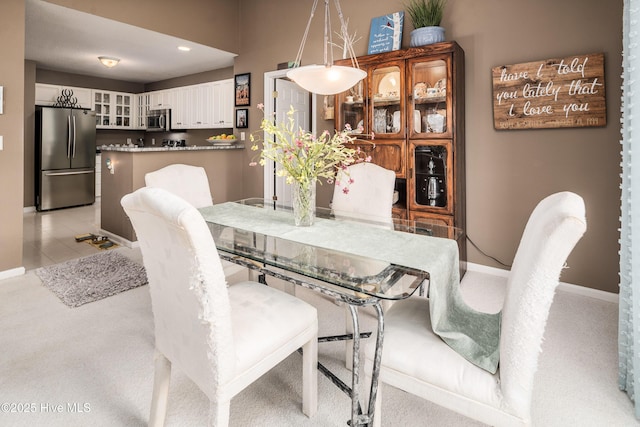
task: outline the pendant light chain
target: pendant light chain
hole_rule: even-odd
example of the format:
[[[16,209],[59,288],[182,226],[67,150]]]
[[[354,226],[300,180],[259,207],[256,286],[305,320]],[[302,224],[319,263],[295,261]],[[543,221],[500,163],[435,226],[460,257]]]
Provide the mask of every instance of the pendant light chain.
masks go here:
[[[338,14],[341,25],[341,31],[342,37],[347,48],[347,50],[351,59],[352,65],[355,68],[359,68],[356,56],[354,51],[353,46],[351,39],[348,34],[347,26],[345,22],[344,17],[340,5],[339,0],[334,0],[336,9]]]
[[[325,11],[324,34],[324,62],[325,66],[330,67],[333,63],[333,49],[329,46],[333,46],[332,41],[331,21],[330,19],[329,0],[325,0]]]
[[[302,56],[306,42],[310,27],[312,21],[318,4],[318,0],[314,0],[314,1],[309,19],[307,23],[306,28],[301,41],[297,55],[295,60],[294,67],[300,67],[301,63]],[[325,54],[326,57],[326,51]]]

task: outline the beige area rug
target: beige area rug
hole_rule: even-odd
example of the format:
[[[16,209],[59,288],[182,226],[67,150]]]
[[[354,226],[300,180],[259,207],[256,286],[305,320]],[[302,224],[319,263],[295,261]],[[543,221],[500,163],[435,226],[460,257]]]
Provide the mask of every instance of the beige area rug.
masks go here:
[[[70,307],[77,307],[92,302],[138,287],[147,283],[146,273],[144,267],[127,257],[117,252],[110,251],[40,268],[35,271],[42,281],[43,285],[50,290],[66,305]]]

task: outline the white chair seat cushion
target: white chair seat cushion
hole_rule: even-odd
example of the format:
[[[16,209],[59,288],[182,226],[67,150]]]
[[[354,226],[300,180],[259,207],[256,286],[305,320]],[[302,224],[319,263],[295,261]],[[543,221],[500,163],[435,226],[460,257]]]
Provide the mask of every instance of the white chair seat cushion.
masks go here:
[[[256,282],[240,282],[228,288],[231,308],[231,313],[236,361],[236,371],[242,372],[252,366],[257,365],[270,355],[285,350],[284,346],[292,341],[296,335],[301,337],[298,345],[289,352],[293,351],[309,340],[307,335],[311,327],[317,331],[317,312],[316,308],[299,299],[284,292]],[[284,312],[289,315],[283,317]]]
[[[384,315],[384,336],[382,362],[383,369],[380,380],[419,395],[422,382],[487,404],[498,409],[501,405],[501,395],[498,375],[490,373],[473,365],[453,350],[439,337],[433,333],[430,320],[428,299],[423,297],[412,297],[412,298],[396,302]],[[366,358],[372,361],[375,348],[375,340],[370,340],[366,347]],[[398,379],[407,386],[398,384]],[[367,363],[369,370],[371,365]]]

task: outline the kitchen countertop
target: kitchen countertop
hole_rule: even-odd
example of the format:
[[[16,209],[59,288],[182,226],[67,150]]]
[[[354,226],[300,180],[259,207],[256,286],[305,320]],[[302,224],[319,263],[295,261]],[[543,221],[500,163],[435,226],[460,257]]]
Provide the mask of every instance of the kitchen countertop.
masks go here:
[[[139,147],[134,145],[130,146],[124,145],[119,146],[111,145],[104,145],[97,147],[101,152],[107,151],[139,153],[148,152],[179,151],[193,151],[216,150],[224,150],[243,149],[245,144],[239,143],[241,144],[223,145],[197,146],[176,147],[160,146],[151,146]]]

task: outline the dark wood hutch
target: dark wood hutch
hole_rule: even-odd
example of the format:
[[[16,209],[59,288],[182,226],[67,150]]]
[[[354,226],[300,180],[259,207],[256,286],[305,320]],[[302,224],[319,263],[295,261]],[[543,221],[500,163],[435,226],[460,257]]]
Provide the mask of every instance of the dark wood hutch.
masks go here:
[[[465,231],[465,201],[464,52],[456,42],[444,42],[425,46],[357,57],[359,67],[367,72],[367,77],[352,88],[335,96],[336,128],[340,130],[349,124],[355,135],[362,133],[361,149],[372,155],[372,162],[394,171],[399,199],[392,209],[396,218],[420,220],[455,226]],[[464,237],[460,246],[462,260],[466,259]],[[338,60],[335,64],[348,65],[351,60]]]

